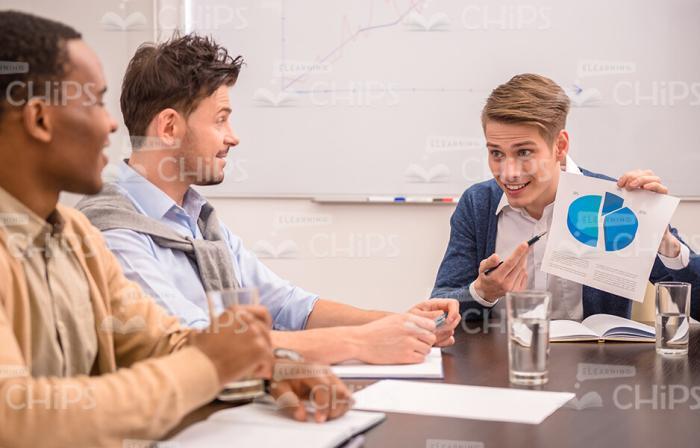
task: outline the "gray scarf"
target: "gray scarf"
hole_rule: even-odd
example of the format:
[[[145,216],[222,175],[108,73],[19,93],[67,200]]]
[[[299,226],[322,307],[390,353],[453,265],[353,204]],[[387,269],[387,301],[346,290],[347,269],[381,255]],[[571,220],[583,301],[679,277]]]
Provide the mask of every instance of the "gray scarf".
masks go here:
[[[160,247],[184,252],[198,267],[199,275],[205,291],[215,291],[239,287],[239,283],[235,275],[229,248],[222,234],[219,221],[213,207],[207,202],[203,205],[198,220],[198,225],[204,239],[197,239],[181,235],[166,225],[139,212],[131,201],[121,191],[117,186],[107,183],[99,194],[83,198],[75,207],[86,215],[93,225],[101,231],[116,229],[130,230],[148,235]]]

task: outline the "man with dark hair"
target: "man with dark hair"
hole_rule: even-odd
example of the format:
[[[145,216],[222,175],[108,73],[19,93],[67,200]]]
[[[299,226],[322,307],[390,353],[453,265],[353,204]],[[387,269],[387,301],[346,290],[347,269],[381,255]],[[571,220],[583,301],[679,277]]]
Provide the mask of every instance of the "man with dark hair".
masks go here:
[[[18,12],[0,11],[0,59],[2,63],[0,109],[0,401],[0,446],[122,446],[126,438],[147,439],[160,438],[186,414],[213,399],[227,382],[248,377],[269,377],[275,364],[270,337],[270,315],[262,306],[232,307],[207,332],[184,329],[135,284],[124,277],[116,259],[108,250],[100,234],[81,213],[57,203],[60,192],[95,193],[103,187],[100,174],[107,161],[102,151],[117,126],[101,102],[107,88],[98,58],[74,29],[53,21]],[[309,378],[279,381],[270,385],[274,395],[283,396],[295,418],[306,419],[303,404],[297,398],[323,386],[326,394],[316,393],[316,417],[319,421],[340,415],[347,410],[349,391],[330,373]]]
[[[119,166],[119,177],[98,195],[83,200],[78,206],[103,233],[109,247],[120,261],[127,277],[141,284],[161,305],[185,324],[193,327],[206,326],[209,322],[207,291],[241,287],[259,288],[261,301],[273,315],[273,329],[297,331],[273,331],[273,344],[295,349],[308,359],[329,364],[355,358],[370,363],[415,363],[423,361],[433,345],[442,346],[453,343],[453,331],[459,321],[457,302],[449,299],[425,301],[403,314],[364,310],[318,297],[279,278],[242,245],[241,240],[216,218],[214,208],[190,186],[218,184],[223,180],[225,160],[230,148],[239,143],[228,121],[232,109],[227,92],[237,78],[242,61],[240,57],[232,58],[225,49],[209,38],[192,34],[176,37],[164,43],[142,45],[129,63],[122,86],[121,105],[125,122],[131,135],[134,150],[129,160]],[[444,312],[448,312],[447,322],[438,330],[433,321]]]
[[[569,135],[565,128],[569,108],[569,99],[561,87],[548,78],[534,74],[520,74],[493,90],[482,111],[482,126],[487,141],[488,161],[494,178],[474,185],[465,191],[451,219],[451,235],[444,258],[440,266],[432,295],[436,297],[454,297],[460,300],[466,318],[482,318],[507,292],[528,289],[549,290],[552,294],[552,319],[580,320],[593,314],[604,313],[630,318],[632,302],[615,295],[540,271],[547,235],[531,248],[525,241],[548,230],[552,219],[553,207],[561,171],[610,180],[615,179],[579,168],[569,156]],[[664,234],[650,278],[651,282],[676,280],[693,283],[693,301],[691,315],[700,316],[700,276],[695,263],[690,263],[693,252],[679,237],[677,231],[669,226]],[[664,194],[669,191],[651,170],[634,170],[617,179],[617,187],[629,190],[644,190]]]

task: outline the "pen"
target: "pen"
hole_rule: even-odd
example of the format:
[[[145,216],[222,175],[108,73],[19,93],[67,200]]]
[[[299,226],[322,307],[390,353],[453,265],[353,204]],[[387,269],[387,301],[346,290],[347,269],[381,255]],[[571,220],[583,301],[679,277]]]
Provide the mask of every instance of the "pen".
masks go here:
[[[535,236],[529,240],[528,240],[526,245],[531,246],[541,239],[547,232],[547,231]],[[487,276],[492,272],[502,265],[504,261],[502,260],[495,266],[490,268],[485,271],[484,270],[484,275]]]
[[[446,312],[443,312],[443,314],[437,318],[435,320],[435,324],[436,328],[438,328],[442,326],[445,322],[448,315]]]

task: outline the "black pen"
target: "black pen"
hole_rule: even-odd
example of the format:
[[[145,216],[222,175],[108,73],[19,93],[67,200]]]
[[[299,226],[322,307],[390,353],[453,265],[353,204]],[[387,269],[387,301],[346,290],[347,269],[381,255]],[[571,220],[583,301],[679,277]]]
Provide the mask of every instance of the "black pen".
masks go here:
[[[441,327],[445,322],[447,318],[448,314],[447,312],[443,312],[443,314],[439,316],[439,317],[435,319],[435,323],[436,327],[437,328]]]
[[[535,236],[534,237],[527,241],[527,246],[531,246],[542,238],[547,232],[547,231]],[[502,265],[504,261],[502,260],[495,266],[490,268],[485,271],[484,270],[484,275],[487,276],[492,272]]]

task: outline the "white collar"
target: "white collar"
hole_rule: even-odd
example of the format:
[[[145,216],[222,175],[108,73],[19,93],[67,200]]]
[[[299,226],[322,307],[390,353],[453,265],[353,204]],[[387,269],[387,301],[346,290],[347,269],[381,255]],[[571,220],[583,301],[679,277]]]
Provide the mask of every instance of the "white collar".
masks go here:
[[[566,165],[562,171],[568,173],[582,175],[582,173],[578,166],[567,153],[566,160]],[[507,195],[503,193],[495,213],[497,216],[505,206],[509,206]]]

